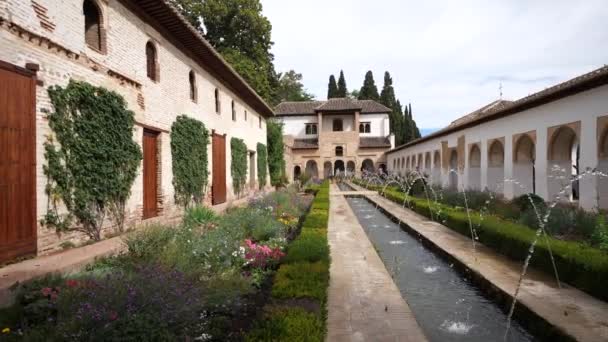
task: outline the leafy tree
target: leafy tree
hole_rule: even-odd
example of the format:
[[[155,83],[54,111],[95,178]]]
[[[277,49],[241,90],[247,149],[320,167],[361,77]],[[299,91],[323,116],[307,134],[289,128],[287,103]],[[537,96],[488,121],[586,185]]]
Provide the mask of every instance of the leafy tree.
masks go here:
[[[48,178],[46,189],[50,202],[48,211],[42,223],[59,231],[81,231],[96,241],[101,239],[101,232],[106,216],[110,215],[120,231],[124,225],[125,207],[142,158],[141,147],[133,141],[134,113],[127,109],[126,101],[118,94],[101,87],[96,87],[90,84],[71,80],[65,89],[59,86],[50,87],[48,93],[55,111],[48,113],[49,125],[53,133],[44,144],[44,153],[47,163],[43,167],[43,172]],[[59,214],[58,208],[61,202],[67,214]],[[75,217],[76,225],[71,224]]]
[[[329,99],[338,97],[338,88],[334,75],[330,75],[329,80],[328,87],[328,91],[327,98]]]
[[[188,208],[192,202],[199,204],[203,202],[208,182],[208,163],[207,146],[209,142],[209,133],[202,122],[184,115],[180,115],[172,125],[170,134],[171,142],[170,141],[171,148],[174,194],[176,203]]]
[[[276,120],[268,120],[267,122],[268,164],[271,182],[274,187],[283,185],[285,174],[284,148],[283,139],[283,123]]]
[[[371,70],[366,73],[363,85],[360,91],[359,90],[359,95],[358,100],[373,100],[378,101],[379,97],[378,90],[375,84],[372,71]]]
[[[344,98],[347,96],[348,92],[344,75],[343,71],[341,70],[337,85],[337,97]]]
[[[296,73],[293,69],[285,73],[281,73],[277,76],[279,77],[277,93],[277,98],[278,102],[287,101],[306,101],[314,99],[314,95],[307,92],[302,83],[302,74]]]
[[[347,97],[351,99],[358,99],[360,93],[358,89],[353,89],[348,95],[347,93]]]

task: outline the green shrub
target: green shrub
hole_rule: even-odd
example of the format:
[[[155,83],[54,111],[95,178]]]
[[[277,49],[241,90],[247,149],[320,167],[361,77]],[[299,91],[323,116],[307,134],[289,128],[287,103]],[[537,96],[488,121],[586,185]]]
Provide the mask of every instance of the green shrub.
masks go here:
[[[320,231],[320,233],[306,233],[309,231],[303,231],[302,234],[288,247],[287,255],[284,260],[287,263],[301,262],[303,261],[312,262],[323,261],[327,263],[329,262],[329,248],[325,230],[319,229],[309,229],[311,230]]]
[[[544,199],[537,195],[532,193],[527,194],[521,195],[512,199],[510,202],[522,212],[528,211],[529,210],[533,210],[534,205],[538,208],[545,207]]]
[[[156,260],[170,242],[174,237],[176,232],[174,228],[162,225],[157,224],[153,225],[147,226],[142,229],[127,235],[124,239],[129,254],[134,258],[148,260]]]
[[[184,225],[190,227],[195,227],[200,226],[206,223],[216,220],[217,216],[214,211],[207,207],[201,206],[196,206],[187,209],[184,215],[183,222]]]
[[[608,252],[608,224],[606,223],[606,219],[603,214],[599,214],[597,220],[596,227],[594,232],[592,235],[592,242],[600,249],[604,251]]]
[[[259,322],[250,333],[246,336],[245,340],[249,342],[264,341],[297,342],[320,342],[324,341],[325,327],[324,321],[320,317],[301,308],[274,308],[264,315],[264,319]]]
[[[312,210],[310,214],[305,218],[303,225],[303,229],[314,228],[326,228],[328,223],[328,215],[327,211],[323,210]]]
[[[329,265],[325,262],[320,261],[315,263],[303,262],[288,264],[283,264],[279,269],[275,277],[272,289],[272,293],[273,297],[282,299],[291,298],[311,298],[316,299],[325,304],[329,279]]]

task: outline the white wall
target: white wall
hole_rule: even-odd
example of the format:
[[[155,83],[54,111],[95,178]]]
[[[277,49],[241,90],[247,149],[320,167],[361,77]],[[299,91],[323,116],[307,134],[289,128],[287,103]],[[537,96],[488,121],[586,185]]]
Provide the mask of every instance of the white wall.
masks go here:
[[[364,137],[387,137],[389,134],[389,119],[388,114],[360,114],[360,122],[370,122],[371,126],[371,133],[361,133],[360,135]]]
[[[284,124],[284,135],[292,135],[295,139],[314,138],[319,134],[311,135],[307,135],[305,131],[305,125],[308,123],[317,123],[318,119],[317,115],[308,115],[304,116],[284,116],[279,118]]]
[[[333,131],[333,119],[343,119],[343,131],[354,131],[354,126],[355,116],[354,114],[350,115],[340,115],[322,114],[322,128],[323,132],[329,132]],[[357,129],[358,132],[358,126]]]

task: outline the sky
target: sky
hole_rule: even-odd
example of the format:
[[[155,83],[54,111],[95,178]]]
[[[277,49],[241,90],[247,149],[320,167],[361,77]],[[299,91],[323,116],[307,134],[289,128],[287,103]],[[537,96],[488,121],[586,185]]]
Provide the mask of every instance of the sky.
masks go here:
[[[504,99],[515,100],[608,64],[608,0],[483,0],[427,0],[423,1],[397,0],[261,0],[264,13],[273,25],[272,35],[275,66],[278,72],[293,69],[302,74],[305,87],[319,99],[326,99],[328,76],[344,70],[348,90],[360,89],[366,71],[371,69],[380,92],[385,71],[390,71],[397,97],[403,103],[412,103],[414,118],[421,129],[442,128],[454,120],[500,98],[500,83]]]

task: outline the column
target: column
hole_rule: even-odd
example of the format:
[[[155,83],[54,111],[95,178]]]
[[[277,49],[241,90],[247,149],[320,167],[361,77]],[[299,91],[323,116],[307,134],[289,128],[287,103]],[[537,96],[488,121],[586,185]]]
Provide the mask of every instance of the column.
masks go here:
[[[580,148],[579,171],[582,175],[588,168],[593,169],[597,167],[599,163],[598,156],[598,138],[597,119],[590,117],[584,117],[581,121]],[[580,198],[579,199],[579,205],[583,208],[588,210],[596,208],[598,205],[598,195],[597,191],[599,186],[597,178],[589,174],[584,176],[579,183]]]

